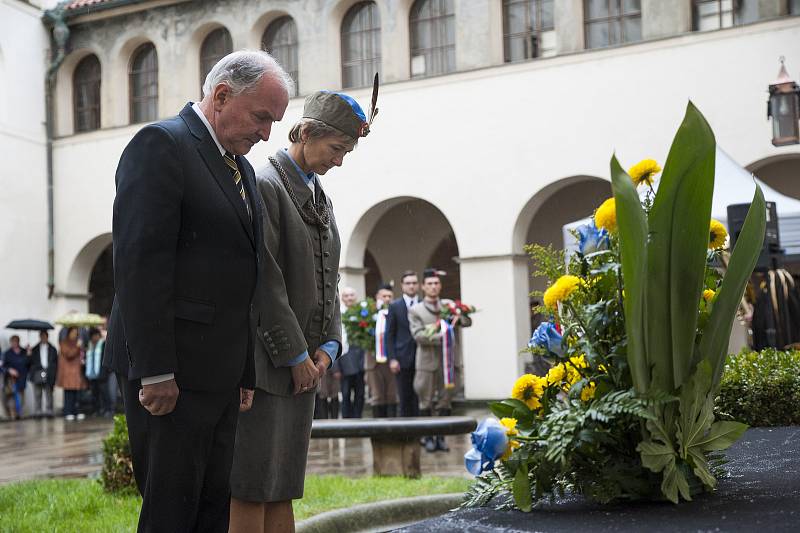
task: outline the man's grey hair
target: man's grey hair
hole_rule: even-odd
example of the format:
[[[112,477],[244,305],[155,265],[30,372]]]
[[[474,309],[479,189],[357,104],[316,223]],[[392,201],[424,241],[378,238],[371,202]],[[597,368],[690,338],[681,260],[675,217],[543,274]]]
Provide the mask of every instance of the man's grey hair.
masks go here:
[[[228,54],[215,64],[206,77],[203,86],[203,96],[205,97],[213,93],[215,87],[224,82],[231,90],[232,96],[236,96],[256,86],[264,75],[269,75],[282,84],[289,94],[293,94],[294,82],[291,77],[270,54],[264,51],[242,50]]]

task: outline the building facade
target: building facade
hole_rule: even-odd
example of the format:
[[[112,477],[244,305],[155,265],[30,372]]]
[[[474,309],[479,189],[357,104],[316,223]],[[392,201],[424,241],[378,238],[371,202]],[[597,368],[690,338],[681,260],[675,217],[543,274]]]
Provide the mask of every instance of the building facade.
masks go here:
[[[216,59],[233,49],[266,47],[294,76],[297,94],[267,143],[261,143],[247,156],[256,168],[266,163],[267,156],[287,144],[288,130],[301,113],[304,95],[320,88],[346,91],[367,107],[373,72],[381,72],[380,113],[368,138],[322,181],[334,203],[342,237],[341,282],[369,294],[380,280],[399,280],[400,272],[432,265],[447,271],[444,291],[480,308],[472,328],[463,332],[465,393],[468,398],[503,398],[525,362],[518,354],[531,335],[530,289],[541,288],[522,249],[529,242],[561,244],[561,226],[590,214],[610,193],[608,165],[612,152],[627,166],[649,156],[662,162],[689,99],[708,117],[721,147],[777,190],[800,199],[800,148],[773,148],[765,108],[767,85],[774,80],[782,55],[793,74],[800,74],[800,6],[799,0],[375,0],[193,0],[76,0],[62,4],[60,13],[69,28],[67,53],[56,72],[53,115],[54,252],[52,297],[47,299],[47,233],[44,221],[45,169],[41,120],[17,119],[35,130],[24,185],[9,174],[2,178],[20,188],[0,206],[2,221],[16,213],[17,227],[0,229],[7,254],[3,269],[0,321],[16,317],[31,291],[43,296],[25,312],[51,318],[71,309],[107,312],[113,290],[109,250],[115,167],[122,149],[143,123],[176,114],[187,101],[199,100],[201,79]],[[40,58],[29,57],[30,79],[41,88],[51,46],[40,21]],[[3,33],[0,37],[0,74],[7,77],[9,53],[22,47]],[[0,0],[3,11],[34,9],[16,0]],[[4,114],[19,112],[6,96],[0,109],[0,125]],[[25,195],[34,214],[19,212],[14,202]],[[22,241],[28,243],[21,261],[10,246]],[[43,94],[32,108],[43,118]]]

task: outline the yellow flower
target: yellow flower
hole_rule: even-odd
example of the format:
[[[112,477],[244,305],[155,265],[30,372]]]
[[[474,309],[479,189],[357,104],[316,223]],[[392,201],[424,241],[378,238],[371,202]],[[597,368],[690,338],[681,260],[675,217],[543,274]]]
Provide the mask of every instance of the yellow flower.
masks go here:
[[[517,419],[505,417],[500,419],[500,424],[506,428],[506,436],[512,436],[516,435],[520,432],[516,429]]]
[[[582,282],[581,278],[571,275],[563,275],[556,282],[547,289],[543,295],[543,299],[545,306],[554,309],[556,308],[558,303],[569,298],[569,297]]]
[[[508,460],[514,450],[515,449],[521,446],[520,442],[515,440],[509,440],[505,451],[501,457],[502,461]]]
[[[583,387],[580,394],[581,400],[585,402],[593,398],[594,398],[596,390],[596,386],[594,382],[590,382],[589,384]]]
[[[584,354],[577,357],[571,357],[567,366],[567,378],[566,380],[571,386],[582,379],[579,369],[587,368],[588,364],[585,359]]]
[[[710,289],[705,289],[702,294],[702,298],[708,303],[709,302],[713,299],[715,295],[715,291]]]
[[[711,249],[715,249],[722,248],[725,244],[726,239],[728,234],[726,229],[722,223],[714,219],[712,219],[710,223],[709,245],[707,246]]]
[[[655,179],[655,175],[662,170],[655,160],[651,159],[644,159],[629,169],[628,173],[635,185],[639,186],[640,185],[645,184],[652,186]]]
[[[564,379],[566,373],[565,368],[563,364],[559,364],[549,369],[546,377],[548,385],[551,385],[559,383]]]
[[[513,387],[511,396],[515,399],[522,401],[532,410],[538,409],[541,405],[539,399],[542,395],[546,384],[546,379],[530,374],[526,374],[517,379]]]
[[[594,216],[595,224],[597,228],[604,228],[611,233],[616,232],[617,226],[615,200],[613,197],[604,201],[596,210]]]

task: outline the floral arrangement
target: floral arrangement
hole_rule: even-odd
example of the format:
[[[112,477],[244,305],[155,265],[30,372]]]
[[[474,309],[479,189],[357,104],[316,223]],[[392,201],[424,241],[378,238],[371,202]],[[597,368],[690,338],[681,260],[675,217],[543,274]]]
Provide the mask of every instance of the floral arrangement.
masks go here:
[[[375,300],[371,298],[367,298],[348,307],[342,315],[342,320],[349,344],[356,346],[365,350],[375,350],[375,331],[377,308]]]
[[[438,320],[432,324],[428,325],[422,333],[430,339],[441,332],[442,328],[441,322],[445,321],[452,326],[456,318],[462,316],[468,319],[472,313],[477,312],[477,307],[466,304],[458,300],[453,301],[449,300],[442,300]]]
[[[511,505],[528,512],[537,500],[567,493],[580,494],[599,502],[630,499],[665,499],[677,503],[700,492],[713,490],[725,458],[719,453],[737,440],[748,426],[735,421],[714,421],[714,399],[718,392],[735,311],[762,246],[765,224],[765,202],[759,187],[724,275],[717,266],[727,240],[724,226],[710,217],[714,175],[715,140],[710,128],[698,110],[691,104],[674,140],[657,191],[652,187],[661,168],[654,160],[644,160],[625,173],[615,157],[610,161],[614,196],[597,207],[592,222],[576,230],[579,251],[565,260],[563,252],[532,245],[527,250],[550,281],[539,310],[550,318],[534,331],[527,350],[545,356],[552,364],[546,376],[524,375],[513,385],[510,398],[489,405],[497,419],[484,420],[472,437],[473,449],[465,455],[466,469],[478,476],[465,501],[465,506],[484,505],[500,494],[512,494]]]

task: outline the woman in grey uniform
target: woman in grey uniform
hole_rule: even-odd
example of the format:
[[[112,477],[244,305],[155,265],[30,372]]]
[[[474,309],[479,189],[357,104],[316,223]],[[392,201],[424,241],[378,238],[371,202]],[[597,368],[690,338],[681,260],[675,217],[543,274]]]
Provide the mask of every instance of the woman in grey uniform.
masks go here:
[[[257,185],[265,206],[264,247],[255,314],[258,320],[255,361],[256,369],[256,391],[252,409],[239,416],[231,481],[232,490],[230,532],[294,532],[292,500],[302,498],[307,457],[315,400],[315,391],[320,377],[341,353],[341,321],[337,289],[340,242],[332,206],[317,178],[335,166],[341,166],[344,158],[369,131],[377,93],[377,79],[369,121],[358,103],[345,94],[325,91],[316,92],[306,98],[302,119],[293,127],[289,135],[290,147],[277,152],[267,165],[257,171]]]

